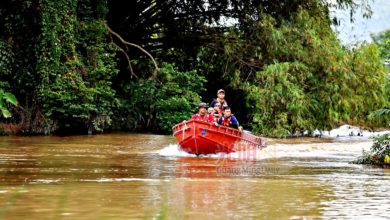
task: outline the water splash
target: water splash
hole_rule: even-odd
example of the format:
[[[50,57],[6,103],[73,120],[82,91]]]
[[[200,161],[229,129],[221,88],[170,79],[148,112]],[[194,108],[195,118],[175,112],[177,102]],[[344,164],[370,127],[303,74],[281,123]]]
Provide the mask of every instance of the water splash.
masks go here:
[[[386,134],[390,132],[389,130],[381,131],[377,131],[375,132],[362,129],[359,127],[346,124],[334,129],[333,129],[329,131],[321,131],[315,130],[313,134],[315,136],[319,136],[331,138],[335,138],[337,140],[367,140],[372,138],[375,137]]]
[[[369,150],[372,144],[372,140],[366,140],[354,141],[342,140],[342,141],[326,143],[314,143],[292,144],[273,143],[262,149],[250,149],[243,151],[239,151],[228,154],[221,153],[212,155],[201,155],[202,158],[221,158],[251,160],[259,160],[281,158],[287,157],[308,158],[316,157],[327,158],[353,158],[361,155],[362,150]],[[162,156],[173,157],[196,157],[195,155],[186,153],[186,152],[180,150],[178,144],[169,144],[156,153]]]
[[[180,150],[178,144],[168,144],[170,145],[166,146],[160,150],[157,151],[158,154],[162,156],[173,157],[192,157],[196,155],[189,154],[185,152]]]

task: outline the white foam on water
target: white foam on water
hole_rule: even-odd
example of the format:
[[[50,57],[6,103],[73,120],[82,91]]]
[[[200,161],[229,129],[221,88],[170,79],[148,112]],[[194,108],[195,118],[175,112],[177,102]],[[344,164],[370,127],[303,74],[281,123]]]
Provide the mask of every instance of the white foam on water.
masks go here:
[[[324,137],[336,138],[345,137],[355,137],[359,139],[360,140],[365,140],[378,136],[390,133],[390,130],[382,131],[372,131],[364,130],[356,126],[346,124],[344,125],[343,125],[338,128],[333,129],[329,131],[320,131],[316,130],[313,134],[316,136],[320,135]]]
[[[170,157],[174,156],[181,157],[191,157],[196,156],[191,154],[190,154],[179,149],[179,148],[178,144],[169,144],[169,145],[160,150],[157,151],[158,154],[162,156],[166,156]]]
[[[211,155],[200,155],[204,158],[222,158],[233,159],[256,160],[270,159],[288,157],[297,157],[301,158],[308,157],[339,158],[350,158],[360,156],[363,150],[369,150],[372,144],[372,140],[363,140],[359,141],[348,141],[325,143],[315,143],[293,144],[272,144],[262,149],[249,149],[245,151],[239,151],[228,154],[222,153]],[[157,152],[158,155],[170,157],[196,157],[196,156],[180,150],[177,144],[170,144]]]
[[[298,144],[275,144],[268,146],[260,152],[266,155],[264,156],[270,158],[293,157],[314,157],[337,158],[346,158],[360,156],[363,150],[368,151],[372,145],[372,141],[366,140],[368,141],[354,142],[344,142],[322,143]]]

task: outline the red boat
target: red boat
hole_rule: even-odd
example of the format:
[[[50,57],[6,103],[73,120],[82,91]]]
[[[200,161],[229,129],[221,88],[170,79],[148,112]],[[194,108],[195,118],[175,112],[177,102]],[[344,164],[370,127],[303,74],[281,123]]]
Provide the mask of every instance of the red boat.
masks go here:
[[[237,129],[227,127],[223,126],[219,126],[206,122],[191,120],[177,124],[172,128],[174,137],[175,135],[176,140],[180,146],[180,149],[191,154],[201,155],[221,153],[229,153],[250,148],[261,148],[265,147],[265,140],[261,138],[246,132],[242,132]]]

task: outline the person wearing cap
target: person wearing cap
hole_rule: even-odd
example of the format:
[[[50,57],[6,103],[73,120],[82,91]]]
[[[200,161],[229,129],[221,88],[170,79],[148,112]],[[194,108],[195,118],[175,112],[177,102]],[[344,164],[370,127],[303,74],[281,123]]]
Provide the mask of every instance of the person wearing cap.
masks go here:
[[[235,116],[231,114],[231,108],[228,106],[226,106],[224,110],[224,112],[221,118],[220,117],[217,123],[220,125],[221,125],[234,128],[239,129],[239,123]]]
[[[207,113],[207,104],[205,103],[200,103],[198,107],[198,113],[194,114],[191,118],[191,120],[196,120],[212,123],[216,122],[215,121],[214,116]]]
[[[211,107],[215,107],[216,102],[221,104],[221,110],[224,110],[225,107],[228,106],[228,105],[225,99],[225,91],[223,89],[219,89],[217,92],[217,98],[212,101],[210,105]]]

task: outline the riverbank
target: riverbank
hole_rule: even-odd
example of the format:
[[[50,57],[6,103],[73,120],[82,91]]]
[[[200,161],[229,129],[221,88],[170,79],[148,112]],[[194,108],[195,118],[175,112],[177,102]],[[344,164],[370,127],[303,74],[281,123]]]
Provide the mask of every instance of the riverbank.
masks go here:
[[[372,131],[361,128],[356,126],[346,124],[328,131],[324,130],[321,131],[317,129],[310,133],[306,131],[298,135],[290,136],[293,137],[314,137],[333,138],[337,138],[354,137],[363,139],[368,138],[373,138],[382,135],[390,133],[390,131],[382,128],[378,128],[377,131],[373,130]],[[18,135],[23,134],[22,128],[19,124],[5,123],[0,123],[0,135]],[[69,133],[68,135],[82,135],[84,134],[77,133],[73,134]],[[139,133],[143,133],[150,134],[150,132],[136,132]],[[96,134],[101,134],[106,133],[102,131]],[[112,130],[107,129],[109,134]],[[120,132],[130,132],[128,131],[117,131]],[[45,135],[43,134],[34,134],[37,135]],[[33,134],[28,134],[25,136],[32,135]],[[86,134],[89,132],[83,133]]]

